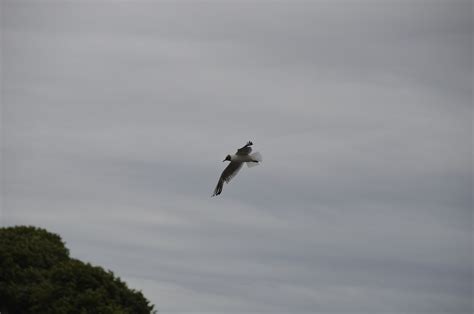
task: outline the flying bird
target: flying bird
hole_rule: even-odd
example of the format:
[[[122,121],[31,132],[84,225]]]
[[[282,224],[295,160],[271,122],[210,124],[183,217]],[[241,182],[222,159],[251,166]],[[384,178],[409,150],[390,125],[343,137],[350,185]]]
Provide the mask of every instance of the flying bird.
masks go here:
[[[230,161],[228,165],[222,173],[212,196],[216,196],[222,193],[223,186],[224,182],[229,183],[231,179],[235,176],[242,167],[243,163],[246,163],[248,167],[252,167],[258,165],[262,160],[261,154],[258,152],[251,154],[252,150],[251,146],[254,145],[250,140],[246,145],[239,149],[237,151],[235,155],[227,155],[223,162]]]

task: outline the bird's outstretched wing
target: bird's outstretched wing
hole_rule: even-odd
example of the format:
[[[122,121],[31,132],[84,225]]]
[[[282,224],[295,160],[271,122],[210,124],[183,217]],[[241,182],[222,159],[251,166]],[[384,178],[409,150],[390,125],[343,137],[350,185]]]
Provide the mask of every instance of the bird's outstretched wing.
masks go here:
[[[236,175],[241,168],[243,164],[242,162],[231,161],[229,164],[224,170],[221,175],[218,182],[216,187],[212,196],[214,196],[219,195],[222,191],[224,182],[229,183],[232,178]]]
[[[236,155],[248,155],[252,152],[252,148],[251,147],[253,144],[250,140],[246,145],[239,149],[237,151]]]

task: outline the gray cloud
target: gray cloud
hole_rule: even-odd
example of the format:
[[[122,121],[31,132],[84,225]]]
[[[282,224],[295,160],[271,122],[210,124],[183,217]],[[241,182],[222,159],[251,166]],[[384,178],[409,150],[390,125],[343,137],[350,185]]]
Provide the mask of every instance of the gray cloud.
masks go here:
[[[142,289],[163,313],[208,312],[231,313],[254,312],[310,313],[345,312],[472,312],[472,3],[468,1],[306,2],[291,3],[277,2],[157,2],[58,2],[2,1],[2,101],[3,225],[34,224],[60,233],[75,256],[112,269],[135,288]],[[225,188],[221,198],[210,198],[225,156],[251,138],[265,158],[263,166],[245,170]]]

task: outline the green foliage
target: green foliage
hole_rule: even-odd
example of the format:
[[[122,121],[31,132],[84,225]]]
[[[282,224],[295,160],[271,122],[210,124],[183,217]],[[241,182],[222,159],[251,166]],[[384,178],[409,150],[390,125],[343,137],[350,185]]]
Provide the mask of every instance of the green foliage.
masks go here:
[[[154,313],[153,307],[141,292],[131,289],[111,272],[91,265],[69,257],[69,252],[58,235],[50,233],[43,229],[32,227],[18,226],[16,227],[0,228],[0,311],[12,313],[125,313]]]

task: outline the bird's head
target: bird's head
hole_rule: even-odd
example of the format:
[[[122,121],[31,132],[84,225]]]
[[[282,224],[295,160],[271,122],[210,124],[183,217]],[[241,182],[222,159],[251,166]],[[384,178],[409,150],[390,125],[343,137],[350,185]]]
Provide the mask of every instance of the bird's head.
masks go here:
[[[231,161],[231,156],[229,155],[227,155],[225,159],[224,158],[223,162],[227,161]]]

